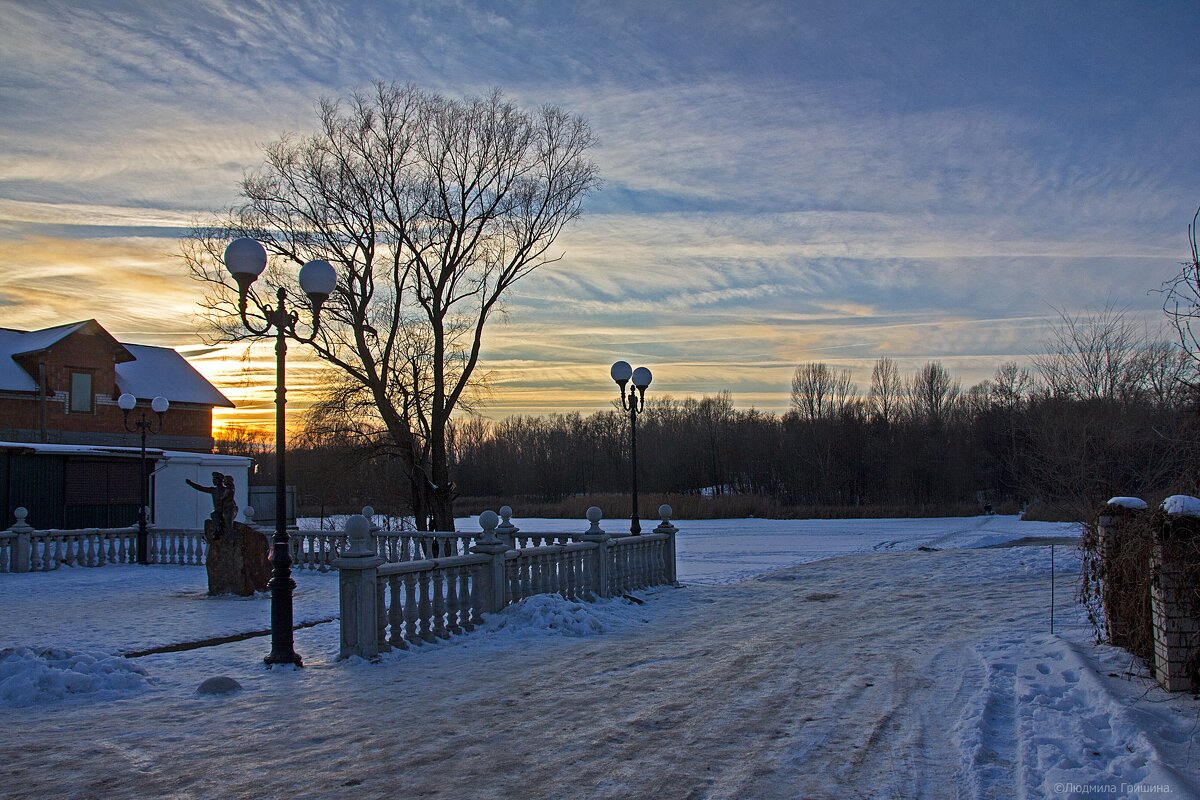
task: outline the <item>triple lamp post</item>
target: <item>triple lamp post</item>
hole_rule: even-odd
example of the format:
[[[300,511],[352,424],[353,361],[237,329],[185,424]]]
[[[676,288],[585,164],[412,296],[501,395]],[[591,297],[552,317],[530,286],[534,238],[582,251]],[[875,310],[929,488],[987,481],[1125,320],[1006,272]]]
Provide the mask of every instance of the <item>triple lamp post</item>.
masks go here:
[[[611,377],[620,386],[622,408],[630,413],[632,480],[632,507],[630,531],[632,535],[640,535],[641,529],[638,511],[638,500],[636,432],[637,415],[644,409],[644,399],[645,391],[652,382],[652,372],[644,367],[633,369],[629,363],[622,360],[614,363],[610,370]],[[631,381],[637,390],[637,397],[631,389],[626,395],[626,384]]]
[[[275,306],[264,305],[250,287],[267,266],[267,253],[259,242],[250,238],[239,238],[230,243],[224,254],[224,263],[239,287],[239,314],[243,324],[252,334],[262,336],[273,330],[276,336],[275,443],[276,488],[275,531],[272,543],[272,578],[268,583],[271,593],[271,653],[264,659],[267,664],[291,664],[302,667],[301,657],[295,652],[293,632],[293,591],[295,583],[292,577],[286,511],[285,451],[286,445],[285,409],[286,400],[285,367],[288,336],[303,344],[312,343],[318,335],[321,307],[338,285],[334,267],[325,260],[308,261],[299,271],[299,284],[313,306],[310,334],[301,337],[297,332],[298,314],[287,307],[285,288],[277,288]],[[248,314],[248,302],[253,302],[256,314]]]
[[[146,469],[146,446],[148,433],[158,434],[162,430],[165,414],[169,407],[169,401],[164,397],[156,395],[151,402],[151,408],[157,416],[157,428],[143,409],[138,419],[130,424],[130,413],[137,405],[137,398],[129,393],[124,393],[119,396],[117,403],[123,414],[124,426],[128,432],[140,431],[140,498],[136,549],[137,553],[137,564],[149,565],[148,550],[147,509],[148,505],[148,477]]]

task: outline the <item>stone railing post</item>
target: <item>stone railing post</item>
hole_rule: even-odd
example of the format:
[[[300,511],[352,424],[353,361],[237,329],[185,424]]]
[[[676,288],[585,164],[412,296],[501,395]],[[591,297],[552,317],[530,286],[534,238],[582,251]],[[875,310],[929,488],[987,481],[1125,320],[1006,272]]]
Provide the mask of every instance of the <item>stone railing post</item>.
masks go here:
[[[28,513],[27,508],[19,507],[14,510],[15,522],[8,530],[16,535],[12,552],[12,561],[10,568],[12,572],[29,572],[31,568],[31,542],[30,535],[33,529],[26,521]]]
[[[609,582],[609,545],[610,535],[600,528],[599,523],[603,516],[602,511],[599,507],[593,506],[587,509],[586,516],[589,523],[589,529],[580,537],[583,541],[594,542],[598,545],[595,551],[595,561],[592,567],[592,585],[600,597],[611,597]]]
[[[672,586],[679,586],[677,579],[676,554],[676,535],[679,531],[671,522],[670,518],[673,512],[672,506],[663,503],[658,510],[661,522],[652,532],[666,534],[668,537],[665,555],[665,563],[667,583]]]
[[[502,520],[497,527],[497,533],[508,546],[511,550],[516,547],[515,534],[521,530],[510,521],[513,513],[511,506],[506,505],[499,508],[499,514]]]
[[[339,594],[341,635],[339,660],[353,655],[369,659],[377,656],[381,648],[378,625],[377,569],[384,563],[370,547],[370,523],[361,515],[353,515],[346,522],[345,530],[351,545],[333,564],[339,571]]]
[[[377,525],[374,520],[375,512],[372,506],[367,505],[362,508],[362,516],[368,521],[369,525],[370,547],[373,552],[382,557],[384,555],[379,552],[379,544],[378,535],[382,530],[381,526]]]
[[[472,553],[489,555],[491,559],[484,571],[486,585],[481,595],[486,612],[498,612],[505,607],[505,554],[509,549],[508,544],[498,538],[495,533],[500,519],[494,511],[486,510],[479,515],[479,522],[483,533],[475,545],[470,548]]]

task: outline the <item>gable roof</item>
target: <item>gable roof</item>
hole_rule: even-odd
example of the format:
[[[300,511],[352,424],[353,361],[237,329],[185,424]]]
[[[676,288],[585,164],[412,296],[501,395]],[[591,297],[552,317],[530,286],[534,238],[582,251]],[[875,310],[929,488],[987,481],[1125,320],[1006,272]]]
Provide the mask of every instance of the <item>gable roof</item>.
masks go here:
[[[18,350],[10,354],[14,358],[28,356],[43,352],[74,333],[87,329],[89,333],[100,336],[108,341],[113,349],[115,358],[118,363],[131,360],[135,357],[96,321],[94,319],[28,332],[22,332]]]
[[[229,407],[235,406],[198,372],[175,350],[168,348],[120,343],[93,319],[35,331],[23,331],[0,328],[0,391],[36,392],[38,388],[36,381],[17,360],[43,352],[69,336],[94,325],[94,332],[110,339],[114,347],[116,382],[120,392],[128,392],[141,400],[161,395],[173,402]]]

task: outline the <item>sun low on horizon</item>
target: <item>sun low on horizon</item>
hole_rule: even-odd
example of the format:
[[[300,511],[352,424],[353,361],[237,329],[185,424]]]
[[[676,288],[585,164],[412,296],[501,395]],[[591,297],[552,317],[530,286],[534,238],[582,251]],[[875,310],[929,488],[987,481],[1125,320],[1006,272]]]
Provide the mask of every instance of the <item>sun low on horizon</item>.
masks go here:
[[[180,250],[190,230],[238,203],[239,180],[263,164],[265,144],[315,130],[320,98],[342,98],[377,81],[408,83],[455,98],[485,95],[496,88],[525,109],[552,103],[586,119],[598,141],[593,155],[603,182],[552,246],[556,259],[515,284],[486,334],[480,369],[488,378],[479,411],[487,417],[610,409],[617,395],[607,367],[618,358],[654,370],[653,396],[689,397],[729,391],[736,405],[783,412],[795,365],[816,360],[850,372],[863,392],[876,359],[890,357],[905,371],[940,360],[965,387],[987,378],[1005,360],[1026,363],[1041,349],[1057,315],[1116,306],[1159,336],[1163,321],[1159,290],[1188,255],[1187,226],[1200,203],[1200,152],[1191,133],[1200,121],[1200,18],[1188,3],[1087,5],[815,3],[462,3],[451,6],[356,2],[337,12],[320,3],[198,4],[185,15],[171,4],[117,2],[8,2],[0,38],[0,78],[6,87],[0,124],[0,300],[6,328],[34,329],[94,318],[121,341],[173,347],[238,406],[215,414],[216,429],[273,426],[274,361],[270,344],[213,344]],[[295,344],[289,354],[289,409],[301,412],[324,381],[321,364]]]

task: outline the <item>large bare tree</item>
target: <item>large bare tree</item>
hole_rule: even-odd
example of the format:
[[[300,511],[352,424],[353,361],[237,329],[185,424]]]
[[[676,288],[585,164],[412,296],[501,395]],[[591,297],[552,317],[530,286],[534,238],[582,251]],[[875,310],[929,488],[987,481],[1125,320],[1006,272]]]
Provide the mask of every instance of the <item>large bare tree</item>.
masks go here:
[[[1190,252],[1189,260],[1182,262],[1180,271],[1162,286],[1164,297],[1163,309],[1176,332],[1181,347],[1194,364],[1200,365],[1200,251],[1197,224],[1200,219],[1200,209],[1198,209],[1188,229]],[[1194,393],[1196,386],[1194,379],[1188,384]]]
[[[318,104],[319,130],[308,136],[286,135],[265,147],[265,163],[240,183],[241,202],[185,240],[183,250],[192,275],[207,285],[205,304],[214,340],[253,339],[237,319],[235,286],[221,267],[220,256],[229,240],[246,235],[263,242],[273,262],[265,275],[268,285],[293,288],[294,271],[283,266],[319,258],[332,262],[339,274],[337,289],[323,308],[321,333],[311,347],[332,371],[324,411],[334,428],[361,435],[366,429],[385,436],[407,468],[418,525],[431,513],[438,530],[453,530],[453,490],[447,455],[448,425],[474,384],[486,323],[498,312],[507,289],[537,268],[562,257],[550,250],[559,233],[580,213],[582,199],[598,185],[597,170],[588,153],[595,143],[587,121],[552,105],[525,111],[495,92],[485,98],[451,99],[409,86],[379,83],[342,101],[323,99]],[[291,293],[302,306],[304,293]]]

